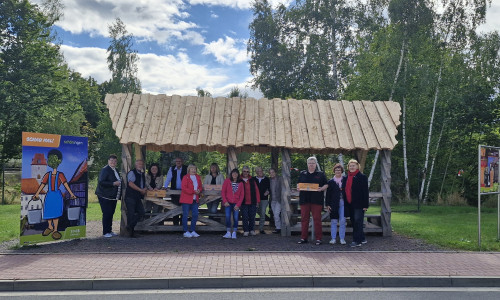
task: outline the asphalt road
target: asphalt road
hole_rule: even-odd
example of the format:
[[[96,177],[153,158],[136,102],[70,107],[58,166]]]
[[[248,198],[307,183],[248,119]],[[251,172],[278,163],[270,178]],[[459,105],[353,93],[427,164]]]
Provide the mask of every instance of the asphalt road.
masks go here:
[[[340,288],[289,288],[287,289],[220,289],[166,290],[102,291],[43,292],[0,292],[0,299],[72,299],[83,300],[98,299],[115,300],[142,299],[146,300],[155,299],[198,299],[231,300],[236,299],[240,300],[255,299],[263,300],[322,299],[344,299],[348,300],[357,299],[382,300],[410,299],[441,300],[452,299],[456,300],[465,299],[500,299],[500,288]]]

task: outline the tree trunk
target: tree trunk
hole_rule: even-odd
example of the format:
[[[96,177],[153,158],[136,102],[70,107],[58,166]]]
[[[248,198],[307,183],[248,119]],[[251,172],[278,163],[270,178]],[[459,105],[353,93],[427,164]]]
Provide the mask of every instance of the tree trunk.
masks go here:
[[[440,192],[439,193],[438,198],[442,196],[442,192],[443,190],[444,184],[447,174],[447,172],[452,155],[454,147],[454,143],[453,143],[450,149],[450,151],[449,155],[445,169],[445,171],[443,177],[442,183],[440,188]]]
[[[404,170],[405,182],[406,200],[409,201],[410,199],[410,191],[409,180],[408,171],[407,152],[406,131],[406,99],[404,96],[403,98],[402,125],[403,147],[403,156]]]
[[[435,114],[436,106],[438,98],[439,92],[439,88],[442,77],[443,62],[442,60],[440,67],[438,75],[438,78],[435,91],[433,106],[430,122],[430,124],[426,149],[426,153],[422,177],[422,179],[419,196],[418,201],[418,208],[420,208],[420,204],[423,198],[423,194],[426,180],[427,169],[429,160],[430,148],[434,118]]]
[[[423,201],[424,204],[426,204],[428,199],[428,194],[432,176],[436,158],[438,154],[440,142],[442,138],[443,131],[445,126],[445,123],[443,123],[442,129],[441,129],[439,137],[437,142],[436,147],[435,153],[432,160],[431,167],[429,174],[429,178],[427,182],[426,190],[425,195]]]
[[[392,101],[396,86],[402,66],[404,55],[406,45],[406,41],[403,41],[400,53],[400,57],[398,66],[393,83],[389,99],[389,101]]]

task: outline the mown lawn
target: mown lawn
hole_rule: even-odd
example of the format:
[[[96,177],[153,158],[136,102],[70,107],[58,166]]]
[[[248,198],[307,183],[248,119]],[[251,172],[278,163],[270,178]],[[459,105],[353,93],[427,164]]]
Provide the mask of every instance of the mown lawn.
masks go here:
[[[19,238],[20,222],[20,204],[14,204],[12,205],[0,205],[0,242]],[[92,221],[101,220],[102,214],[100,208],[99,203],[91,202],[87,210],[87,220]],[[121,212],[120,207],[121,202],[118,202],[116,210],[114,216],[114,220],[120,220],[121,216]]]

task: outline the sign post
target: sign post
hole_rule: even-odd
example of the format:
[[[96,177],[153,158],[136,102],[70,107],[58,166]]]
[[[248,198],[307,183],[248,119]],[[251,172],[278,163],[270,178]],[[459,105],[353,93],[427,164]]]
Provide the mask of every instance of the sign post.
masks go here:
[[[481,195],[487,195],[498,194],[497,213],[497,240],[500,240],[500,195],[499,180],[500,166],[499,159],[500,147],[480,145],[478,147],[478,246],[481,251]]]

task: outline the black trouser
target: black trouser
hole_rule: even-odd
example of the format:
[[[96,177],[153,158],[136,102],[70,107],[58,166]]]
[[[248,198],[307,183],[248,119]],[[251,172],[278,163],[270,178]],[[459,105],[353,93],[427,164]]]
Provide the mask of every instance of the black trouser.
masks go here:
[[[142,203],[142,199],[138,199],[130,197],[129,197],[125,199],[125,201],[127,212],[127,227],[131,230],[133,230],[137,223],[139,219],[143,217],[145,213],[145,211]]]
[[[180,195],[171,195],[171,202],[176,205],[180,207],[180,201],[179,203],[180,197]],[[182,214],[177,215],[172,217],[173,223],[173,225],[180,225],[182,216]]]
[[[350,216],[353,229],[353,241],[358,244],[365,240],[364,229],[363,231],[364,217],[364,213],[365,213],[363,209],[353,208],[351,206],[350,211]]]
[[[102,219],[103,235],[112,232],[112,228],[113,216],[116,208],[117,202],[117,200],[110,200],[100,197],[98,197],[99,203],[101,207],[102,215],[103,213]]]

